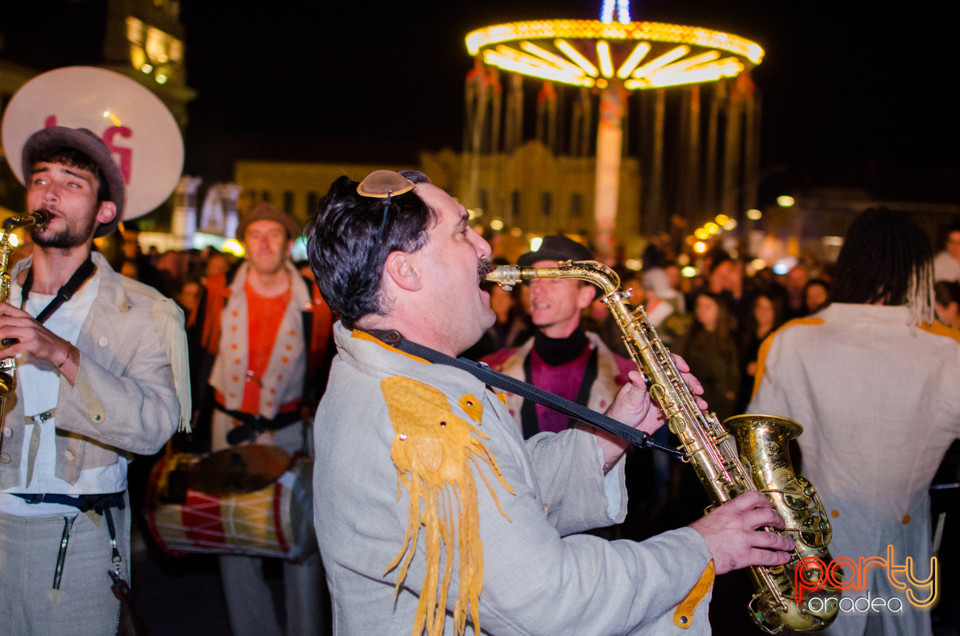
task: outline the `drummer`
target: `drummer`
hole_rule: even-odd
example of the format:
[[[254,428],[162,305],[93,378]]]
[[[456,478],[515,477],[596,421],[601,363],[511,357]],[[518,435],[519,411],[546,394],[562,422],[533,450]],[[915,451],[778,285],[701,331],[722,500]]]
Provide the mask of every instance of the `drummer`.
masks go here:
[[[126,195],[123,175],[101,139],[86,129],[48,127],[30,136],[21,153],[28,211],[42,211],[49,222],[29,230],[34,244],[33,255],[13,267],[7,303],[0,303],[0,339],[12,343],[1,355],[16,358],[15,391],[6,396],[0,443],[0,573],[0,632],[12,634],[103,634],[116,632],[121,606],[111,589],[111,579],[129,581],[130,521],[127,491],[127,465],[131,453],[150,455],[158,452],[190,410],[183,315],[177,305],[150,287],[119,275],[93,247],[94,238],[112,234],[122,217]]]
[[[242,219],[236,234],[245,246],[246,258],[236,271],[208,277],[200,305],[189,323],[199,333],[203,351],[194,395],[212,395],[211,450],[218,451],[238,445],[263,444],[277,446],[291,453],[313,451],[306,437],[320,385],[313,375],[322,365],[331,332],[331,312],[312,283],[301,277],[289,260],[290,249],[300,229],[292,218],[269,203],[261,203]],[[274,610],[271,593],[263,574],[263,558],[244,556],[220,556],[220,566],[230,623],[234,634],[281,634],[285,632]],[[321,634],[322,569],[319,554],[299,563],[283,562],[287,634]]]

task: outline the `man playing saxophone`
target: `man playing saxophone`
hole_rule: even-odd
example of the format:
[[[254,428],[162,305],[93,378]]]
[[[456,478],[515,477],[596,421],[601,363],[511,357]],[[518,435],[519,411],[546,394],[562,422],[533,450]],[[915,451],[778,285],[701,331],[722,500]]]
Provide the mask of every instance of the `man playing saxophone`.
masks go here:
[[[0,449],[0,582],[0,631],[12,634],[115,634],[121,606],[111,587],[129,579],[130,523],[126,468],[132,453],[149,455],[158,451],[190,412],[183,316],[175,304],[147,286],[118,275],[93,247],[93,240],[116,230],[125,202],[124,177],[103,142],[89,130],[51,127],[32,134],[21,153],[28,211],[42,210],[47,224],[32,227],[33,255],[19,262],[11,273],[10,297],[0,304],[0,339],[9,345],[1,355],[16,358],[16,389],[5,396]]]
[[[480,284],[489,269],[490,246],[469,226],[467,210],[420,173],[375,171],[358,184],[345,176],[334,182],[308,232],[308,256],[324,297],[342,318],[334,329],[339,353],[316,418],[315,523],[334,606],[334,624],[340,633],[476,633],[709,634],[707,610],[714,574],[751,565],[785,564],[794,542],[759,528],[784,526],[764,495],[752,491],[730,501],[691,525],[641,542],[609,541],[573,533],[622,521],[626,508],[622,444],[578,428],[539,434],[526,441],[499,397],[470,374],[448,366],[428,363],[399,349],[405,339],[453,356],[470,347],[496,319]],[[651,433],[663,424],[639,373],[634,370],[607,413],[630,426]],[[697,390],[698,382],[686,372],[683,379]]]

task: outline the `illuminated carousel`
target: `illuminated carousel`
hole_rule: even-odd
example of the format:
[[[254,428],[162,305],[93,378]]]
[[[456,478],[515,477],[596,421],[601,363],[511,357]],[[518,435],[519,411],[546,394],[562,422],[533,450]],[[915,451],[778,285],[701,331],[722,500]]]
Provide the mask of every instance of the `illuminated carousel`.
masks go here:
[[[723,211],[734,219],[753,204],[758,156],[759,107],[747,71],[761,62],[764,52],[758,44],[732,34],[694,26],[630,21],[629,1],[605,1],[600,20],[545,20],[500,24],[473,31],[465,38],[468,51],[477,61],[467,80],[467,115],[464,142],[464,194],[469,203],[481,204],[481,190],[495,189],[507,175],[480,169],[483,158],[513,152],[524,140],[524,77],[543,81],[537,97],[536,136],[553,154],[596,158],[593,194],[593,239],[601,255],[609,256],[622,229],[616,223],[624,142],[624,124],[631,109],[635,109],[631,144],[639,157],[642,226],[630,229],[650,233],[668,230],[670,214],[698,222]],[[506,92],[501,88],[501,72],[510,81]],[[554,222],[562,226],[562,214]]]

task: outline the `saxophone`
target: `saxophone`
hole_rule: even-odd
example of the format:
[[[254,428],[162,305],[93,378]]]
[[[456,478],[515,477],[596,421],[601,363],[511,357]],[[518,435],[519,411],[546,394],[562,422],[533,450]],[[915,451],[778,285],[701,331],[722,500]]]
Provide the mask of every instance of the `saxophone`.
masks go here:
[[[662,410],[672,432],[682,441],[683,460],[692,464],[714,505],[719,505],[751,489],[765,493],[785,522],[784,534],[796,541],[791,560],[783,566],[750,566],[751,578],[758,589],[747,606],[753,620],[764,631],[775,634],[784,628],[797,631],[819,631],[830,625],[838,613],[840,591],[832,583],[839,583],[839,571],[828,576],[824,568],[832,560],[827,548],[833,532],[815,488],[806,480],[795,473],[788,454],[789,441],[802,433],[802,426],[787,418],[764,415],[740,415],[726,419],[722,427],[714,414],[702,412],[642,307],[627,304],[631,292],[619,290],[620,278],[609,267],[594,261],[563,261],[554,267],[497,266],[486,278],[508,289],[522,281],[537,278],[561,278],[587,281],[602,289],[604,301],[619,327],[632,360],[650,382],[650,394]],[[814,611],[808,599],[800,599],[795,581],[802,579],[805,589],[818,589],[819,609]]]
[[[11,282],[9,271],[10,267],[10,260],[15,246],[11,244],[10,239],[13,233],[17,228],[35,226],[43,229],[49,221],[49,213],[44,210],[38,210],[24,215],[8,217],[3,223],[0,235],[0,302],[6,302],[9,297]],[[4,400],[16,387],[15,377],[16,363],[14,357],[0,358],[0,401]],[[0,342],[0,349],[14,343],[5,341]]]

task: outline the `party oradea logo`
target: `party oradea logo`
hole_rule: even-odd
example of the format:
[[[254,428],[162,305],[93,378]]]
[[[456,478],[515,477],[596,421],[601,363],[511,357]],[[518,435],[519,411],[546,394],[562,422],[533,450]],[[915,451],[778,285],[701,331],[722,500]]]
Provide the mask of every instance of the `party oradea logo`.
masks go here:
[[[867,584],[868,578],[867,573],[869,568],[881,568],[885,570],[887,579],[894,588],[903,591],[907,604],[919,609],[931,609],[939,599],[938,568],[937,557],[931,557],[926,579],[918,576],[913,558],[907,556],[902,564],[897,563],[894,546],[888,544],[885,558],[880,556],[861,557],[857,560],[845,557],[835,557],[828,564],[816,557],[807,557],[801,560],[795,571],[794,581],[795,599],[798,603],[805,601],[811,611],[818,612],[830,610],[834,604],[841,612],[854,613],[878,612],[887,611],[902,614],[905,601],[898,595],[884,596],[872,596]],[[841,597],[817,595],[827,584],[842,592]],[[867,593],[857,596],[856,591]]]

